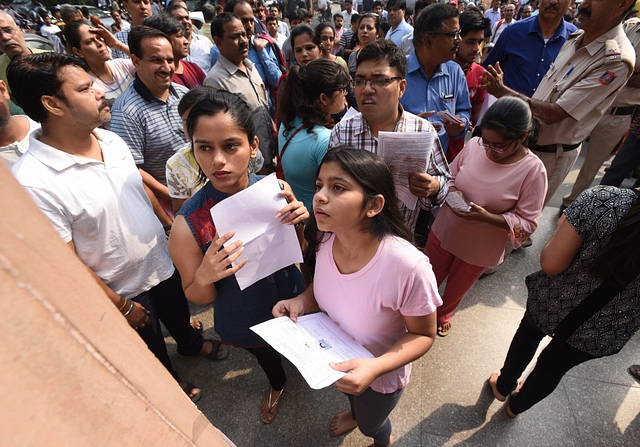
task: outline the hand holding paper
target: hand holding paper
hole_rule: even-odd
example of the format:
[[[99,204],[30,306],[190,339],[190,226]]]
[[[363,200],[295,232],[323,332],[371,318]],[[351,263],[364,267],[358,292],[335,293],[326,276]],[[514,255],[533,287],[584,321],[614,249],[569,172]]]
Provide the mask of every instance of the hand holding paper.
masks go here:
[[[235,233],[228,242],[232,244],[242,240],[243,246],[242,260],[232,262],[234,268],[246,260],[245,264],[234,273],[241,290],[287,266],[304,261],[295,229],[292,225],[282,225],[278,219],[287,213],[283,220],[290,224],[301,222],[309,214],[301,203],[294,200],[288,204],[286,198],[281,195],[280,184],[273,173],[253,185],[216,204],[210,211],[219,234]],[[292,193],[289,197],[294,198]]]

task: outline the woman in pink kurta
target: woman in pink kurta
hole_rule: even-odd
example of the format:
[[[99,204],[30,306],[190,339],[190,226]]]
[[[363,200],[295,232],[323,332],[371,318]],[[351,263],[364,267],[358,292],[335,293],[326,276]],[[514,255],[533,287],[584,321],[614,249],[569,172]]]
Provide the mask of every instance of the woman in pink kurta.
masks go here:
[[[546,172],[543,164],[527,147],[535,131],[531,110],[525,100],[515,97],[506,97],[497,101],[486,113],[482,125],[482,138],[472,138],[451,165],[452,177],[449,183],[450,194],[459,194],[470,207],[470,212],[458,211],[448,205],[443,206],[438,213],[426,246],[425,251],[431,262],[439,285],[448,277],[447,285],[443,297],[443,305],[438,308],[438,335],[447,336],[451,326],[450,320],[455,310],[471,287],[488,267],[498,265],[502,260],[507,240],[517,249],[527,237],[535,231],[547,188]]]

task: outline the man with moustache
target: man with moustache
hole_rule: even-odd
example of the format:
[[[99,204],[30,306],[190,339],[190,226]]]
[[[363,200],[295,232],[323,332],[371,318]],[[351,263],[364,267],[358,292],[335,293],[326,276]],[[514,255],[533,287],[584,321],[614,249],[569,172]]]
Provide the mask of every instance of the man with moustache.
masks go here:
[[[426,7],[419,15],[414,27],[414,42],[415,50],[408,58],[408,69],[406,78],[407,92],[400,100],[405,110],[429,120],[438,131],[440,142],[446,154],[450,138],[463,139],[469,127],[471,105],[464,73],[458,64],[453,61],[459,46],[461,34],[457,8],[449,4],[436,3]],[[457,122],[450,119],[442,119],[436,114],[441,111],[446,111],[458,118]]]
[[[193,25],[189,16],[189,12],[185,3],[180,0],[173,0],[170,5],[167,12],[179,22],[181,23],[184,29],[184,35],[188,41],[188,53],[184,60],[197,64],[206,74],[210,69],[212,65],[209,58],[209,55],[213,45],[212,41],[208,38],[193,31]]]
[[[574,25],[563,20],[563,15],[567,11],[572,0],[542,0],[540,4],[540,11],[537,16],[518,21],[504,30],[502,39],[497,41],[482,65],[486,68],[490,65],[494,66],[499,62],[504,75],[503,83],[508,87],[527,96],[532,96],[569,35],[577,29]]]
[[[166,162],[177,151],[187,145],[188,141],[182,130],[182,122],[177,110],[178,103],[188,88],[172,83],[175,70],[175,62],[171,43],[166,34],[154,28],[143,26],[133,26],[129,34],[129,46],[132,61],[136,70],[136,78],[116,100],[113,106],[111,121],[111,130],[124,140],[131,152],[145,184],[167,209],[171,209],[171,200],[166,183]],[[159,217],[166,229],[170,229],[173,220],[165,213],[159,212]]]
[[[0,11],[0,50],[4,52],[0,57],[0,79],[4,82],[7,87],[10,99],[14,103],[16,103],[15,97],[12,94],[11,89],[8,83],[6,74],[7,68],[12,59],[19,55],[24,56],[45,52],[36,48],[32,48],[28,47],[24,39],[23,30],[17,25],[12,17],[4,11]]]
[[[400,47],[404,36],[413,32],[413,27],[405,21],[406,3],[404,0],[388,0],[386,7],[386,11],[388,12],[388,20],[391,27],[387,32],[385,38],[391,40],[399,47]]]
[[[273,92],[277,89],[279,79],[282,75],[277,59],[272,49],[267,40],[255,34],[253,9],[247,0],[236,0],[233,4],[232,12],[241,20],[248,40],[249,47],[248,58],[254,65],[260,77],[269,90]],[[217,62],[220,52],[218,47],[214,46],[211,51],[211,64]],[[275,102],[275,95],[273,99]]]
[[[206,77],[204,84],[221,90],[225,90],[238,95],[246,102],[252,112],[257,135],[259,139],[259,149],[264,158],[267,171],[272,172],[274,168],[273,163],[276,145],[275,134],[275,126],[269,112],[269,104],[265,86],[254,64],[248,59],[249,49],[249,39],[242,21],[235,14],[226,12],[217,16],[212,23],[211,31],[216,45],[220,52],[220,57]]]
[[[201,85],[206,76],[202,69],[194,63],[184,60],[188,53],[189,45],[188,41],[184,35],[184,28],[180,23],[168,14],[160,13],[162,14],[155,14],[144,20],[144,25],[160,30],[168,36],[172,45],[175,69],[173,80],[174,82],[187,88],[192,89]]]
[[[529,4],[525,4],[527,5],[522,6],[520,10],[519,16],[520,20],[525,19],[531,17],[533,10],[532,11],[532,6]]]
[[[495,44],[498,40],[503,31],[513,24],[518,22],[514,19],[515,9],[515,5],[511,4],[507,4],[502,9],[503,13],[503,17],[494,24],[492,28],[491,42]]]
[[[547,171],[549,188],[545,200],[546,205],[562,183],[578,157],[582,141],[589,135],[634,71],[635,52],[621,25],[622,20],[634,4],[633,0],[585,0],[581,3],[577,16],[579,30],[569,36],[552,65],[530,100],[533,112],[542,120],[543,124],[534,152],[543,162]],[[489,66],[482,82],[488,92],[497,97],[519,94],[503,84],[501,66]]]
[[[125,142],[115,134],[96,127],[109,119],[109,107],[104,93],[94,88],[83,64],[78,58],[53,52],[19,58],[9,66],[8,77],[27,114],[43,127],[31,133],[29,149],[13,167],[12,172],[69,248],[74,251],[115,306],[177,381],[179,376],[173,369],[166,348],[159,321],[163,322],[178,344],[178,352],[184,355],[204,355],[215,348],[219,358],[224,355],[212,341],[205,343],[201,335],[189,325],[189,312],[179,276],[168,254],[166,237],[152,210],[140,176]],[[193,401],[197,400],[201,393],[199,389],[183,381],[181,387]]]

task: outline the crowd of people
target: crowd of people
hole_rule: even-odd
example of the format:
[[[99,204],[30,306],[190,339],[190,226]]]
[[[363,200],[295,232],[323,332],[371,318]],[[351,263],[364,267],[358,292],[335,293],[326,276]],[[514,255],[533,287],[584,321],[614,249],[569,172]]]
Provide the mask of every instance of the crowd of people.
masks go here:
[[[331,365],[348,374],[335,384],[349,399],[349,409],[335,416],[329,430],[336,437],[357,427],[379,447],[394,444],[389,416],[410,380],[411,362],[427,353],[436,338],[450,335],[456,309],[481,276],[497,269],[510,252],[530,245],[542,211],[573,167],[585,141],[589,140],[584,162],[570,195],[563,199],[557,231],[541,252],[541,270],[525,278],[529,293],[526,310],[501,370],[488,378],[494,395],[512,418],[551,394],[567,370],[588,360],[617,353],[640,327],[640,201],[636,190],[618,188],[640,161],[640,20],[633,18],[633,0],[582,1],[576,10],[571,0],[491,1],[490,5],[419,0],[409,9],[404,0],[370,1],[344,0],[338,13],[325,1],[263,4],[260,0],[229,0],[222,6],[202,2],[196,21],[184,1],[124,0],[110,4],[111,28],[71,4],[49,10],[37,7],[38,33],[49,41],[54,52],[28,46],[19,12],[3,5],[0,16],[0,155],[66,244],[74,251],[119,311],[195,403],[202,396],[199,387],[181,380],[171,363],[159,323],[176,339],[178,354],[223,361],[233,345],[253,354],[270,384],[260,404],[260,419],[267,425],[275,419],[287,381],[280,354],[248,328],[272,318],[322,311],[375,356]],[[306,262],[281,269],[242,290],[234,275],[245,266],[242,241],[231,242],[234,233],[218,234],[210,208],[276,172],[287,204],[273,219],[295,228]],[[214,307],[214,328],[221,340],[202,338],[202,324],[189,316],[188,302]],[[525,383],[519,381],[545,335],[553,336]],[[622,146],[599,187],[589,188],[603,163],[618,146]]]

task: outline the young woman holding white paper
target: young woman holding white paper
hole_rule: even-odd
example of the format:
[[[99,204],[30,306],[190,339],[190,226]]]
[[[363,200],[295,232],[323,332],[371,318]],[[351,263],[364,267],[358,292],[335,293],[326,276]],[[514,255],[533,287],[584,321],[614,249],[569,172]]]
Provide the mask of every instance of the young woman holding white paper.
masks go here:
[[[188,299],[196,304],[205,305],[213,302],[215,328],[224,343],[245,348],[256,357],[272,385],[260,405],[261,420],[265,423],[271,423],[276,415],[286,380],[279,354],[248,328],[272,318],[271,308],[279,300],[298,295],[304,288],[302,277],[295,265],[284,268],[241,291],[234,275],[247,261],[242,260],[232,267],[232,263],[242,256],[242,240],[224,246],[234,236],[233,231],[219,236],[209,211],[215,204],[259,181],[262,177],[248,174],[249,161],[257,155],[259,142],[255,134],[252,115],[246,103],[236,95],[223,91],[216,91],[205,96],[193,106],[187,119],[187,133],[191,140],[193,153],[203,175],[210,181],[182,206],[174,222],[169,241],[170,254],[181,276],[183,288]],[[274,218],[287,225],[295,225],[305,221],[310,216],[303,204],[296,200],[289,186],[285,182],[282,193],[289,203]]]
[[[330,428],[332,436],[337,436],[357,427],[367,436],[374,438],[374,446],[386,446],[393,444],[389,415],[399,400],[410,376],[411,362],[427,352],[436,336],[436,309],[441,303],[432,269],[427,258],[411,244],[411,236],[398,209],[395,188],[390,169],[381,157],[369,152],[343,146],[329,150],[320,167],[316,182],[316,192],[313,203],[314,213],[309,225],[310,229],[306,261],[315,265],[314,281],[303,293],[294,298],[277,303],[273,310],[274,316],[288,316],[295,321],[300,315],[321,309],[346,333],[372,353],[376,358],[360,358],[331,365],[334,369],[348,373],[336,383],[337,388],[348,396],[351,408],[335,416]]]

